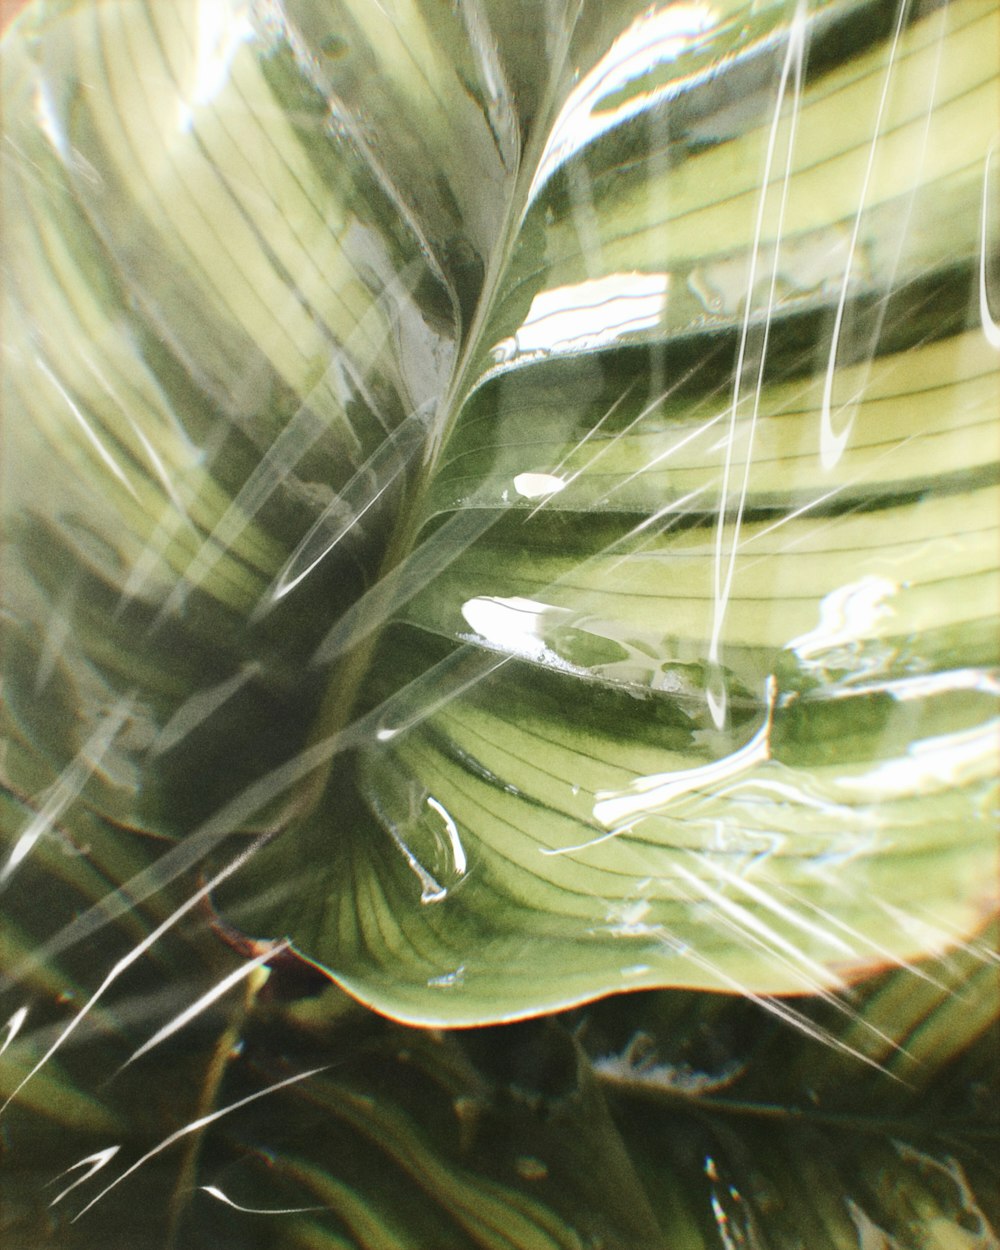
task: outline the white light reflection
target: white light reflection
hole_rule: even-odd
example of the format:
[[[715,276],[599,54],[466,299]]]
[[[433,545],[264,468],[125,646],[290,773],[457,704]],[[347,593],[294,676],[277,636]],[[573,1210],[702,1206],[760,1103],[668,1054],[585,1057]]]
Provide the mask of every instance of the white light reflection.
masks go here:
[[[246,850],[235,858],[196,891],[182,904],[115,964],[89,999],[66,1026],[49,1048],[0,1105],[1,1116],[30,1081],[34,1078],[81,1024],[119,976],[143,956],[148,949],[179,920],[195,908],[226,879],[233,874],[256,852],[264,839],[258,839]]]
[[[658,811],[677,799],[693,791],[727,782],[758,763],[770,759],[770,741],[777,687],[776,679],[770,674],[766,684],[766,713],[764,723],[744,746],[721,759],[691,768],[640,777],[634,780],[627,792],[599,792],[593,808],[593,817],[606,827],[614,826],[614,832],[624,831],[631,822]],[[560,853],[583,848],[562,848]]]
[[[121,1067],[127,1067],[149,1051],[177,1032],[239,982],[251,976],[265,964],[290,946],[288,939],[277,943],[250,961],[241,965],[225,977],[187,1008],[181,1012],[136,1050]]]
[[[288,1215],[324,1211],[328,1209],[323,1206],[312,1206],[289,1208],[261,1208],[249,1207],[236,1203],[217,1187],[212,1185],[199,1186],[202,1191],[231,1208],[240,1212],[255,1215]]]
[[[886,602],[898,589],[897,584],[883,577],[868,575],[856,582],[837,588],[826,595],[820,605],[820,621],[816,628],[789,641],[784,649],[794,651],[802,660],[807,661],[822,653],[857,641],[870,635],[879,621],[894,614],[894,609]]]
[[[606,345],[626,334],[657,328],[666,305],[669,282],[668,273],[613,273],[612,274],[540,292],[533,299],[526,319],[513,336],[500,341],[491,350],[496,363],[505,363],[520,355],[536,353],[558,354],[592,349]]]
[[[679,954],[704,971],[715,981],[727,986],[742,997],[756,1004],[779,1019],[788,1023],[805,1035],[840,1052],[847,1054],[895,1081],[901,1080],[879,1062],[861,1050],[847,1043],[834,1032],[819,1025],[781,999],[755,991],[750,985],[727,973],[722,965],[698,952],[695,948],[685,944],[678,945],[676,938],[666,935],[660,940],[672,956]],[[824,1001],[836,1006],[839,1000],[827,991],[814,987],[820,994]],[[744,934],[745,939],[761,946],[760,940]]]
[[[972,729],[925,739],[911,744],[905,756],[887,760],[860,776],[845,775],[838,778],[837,787],[865,801],[879,803],[966,786],[972,782],[989,778],[995,774],[1000,743],[1000,718]]]
[[[91,776],[97,769],[132,707],[132,698],[126,697],[117,704],[102,721],[75,758],[50,787],[47,800],[18,838],[0,872],[0,887],[5,886],[11,875],[30,853],[39,840],[47,834],[79,795]]]
[[[726,1065],[719,1074],[715,1075],[695,1070],[687,1064],[674,1065],[668,1062],[657,1062],[656,1052],[647,1050],[649,1039],[641,1032],[633,1037],[623,1053],[605,1055],[593,1060],[593,1068],[605,1079],[624,1084],[653,1086],[682,1096],[695,1096],[716,1092],[729,1086],[746,1069],[746,1064],[734,1061]]]
[[[753,941],[778,962],[794,970],[804,980],[804,988],[818,994],[830,980],[830,970],[807,954],[799,945],[784,936],[753,911],[713,887],[704,879],[678,863],[673,866],[677,877],[687,882],[691,890],[691,899],[712,904],[719,919],[727,922],[742,942]]]
[[[822,397],[820,435],[820,459],[822,468],[826,471],[833,469],[839,462],[852,431],[857,413],[856,405],[838,432],[833,429],[832,401],[838,354],[853,266],[853,258],[856,252],[878,148],[900,41],[910,7],[905,3],[900,3],[892,42],[887,60],[878,109],[872,131],[872,137],[858,202],[846,265],[840,288],[840,293],[834,323]]]
[[[438,988],[449,989],[463,985],[465,976],[465,965],[463,964],[451,971],[428,979],[426,984],[430,988]]]
[[[35,362],[39,370],[48,380],[66,404],[71,414],[103,463],[132,496],[136,502],[140,502],[139,496],[119,464],[101,440],[87,418],[57,377],[40,357],[36,357]]]
[[[980,317],[984,335],[991,346],[1000,350],[1000,323],[994,319],[990,311],[986,277],[986,263],[988,252],[988,213],[990,201],[989,192],[991,163],[997,152],[997,138],[994,138],[986,157],[983,182],[983,193],[981,217],[981,230],[979,276],[979,295]]]
[[[0,992],[9,989],[34,968],[76,944],[90,940],[92,936],[195,866],[235,830],[256,821],[262,808],[294,788],[341,753],[370,742],[373,734],[378,741],[389,741],[427,720],[452,700],[508,663],[511,657],[490,655],[471,645],[457,649],[364,716],[312,745],[261,777],[222,806],[215,814],[142,871],[63,927],[59,933],[34,949],[11,969],[0,968]],[[98,995],[173,924],[255,853],[272,835],[266,830],[250,847],[227,866],[145,940],[141,948],[120,962],[98,990]],[[42,1064],[65,1041],[65,1034],[43,1060]],[[67,1027],[67,1034],[77,1026],[80,1015]]]
[[[710,676],[706,691],[710,713],[718,730],[724,727],[727,709],[727,696],[719,660],[721,636],[731,594],[744,511],[746,506],[773,311],[775,305],[780,259],[780,246],[774,246],[762,341],[760,348],[744,457],[743,471],[732,527],[731,547],[725,557],[723,540],[730,516],[730,484],[734,466],[736,438],[758,270],[762,257],[761,247],[766,208],[790,78],[793,82],[790,116],[776,227],[776,239],[781,240],[792,172],[793,153],[799,115],[806,42],[807,7],[799,0],[788,33],[788,45],[780,77],[771,125],[756,217],[745,307],[736,364],[714,545],[712,623],[709,647]]]
[[[547,646],[542,635],[543,623],[546,617],[569,615],[569,610],[518,596],[508,598],[489,596],[479,596],[465,602],[461,608],[463,617],[480,638],[508,653],[537,661],[544,660],[562,667],[567,667]]]
[[[88,1168],[85,1172],[57,1195],[49,1205],[54,1207],[73,1190],[89,1179],[105,1166],[120,1151],[120,1146],[116,1145],[94,1153],[72,1165],[54,1179],[57,1180],[80,1168]]]
[[[1000,697],[1000,678],[989,670],[961,669],[865,684],[864,693],[887,693],[900,702],[918,700],[959,691],[971,691]],[[831,696],[837,698],[854,697],[854,691],[833,689]]]
[[[384,825],[421,886],[420,902],[425,905],[437,903],[446,898],[450,887],[442,884],[427,867],[407,839],[412,835],[420,839],[418,846],[433,865],[434,871],[447,874],[447,879],[461,879],[467,871],[467,859],[455,820],[441,802],[423,790],[420,798],[411,790],[408,815],[399,823],[384,813]],[[438,820],[428,819],[425,809],[429,809]],[[446,838],[448,853],[442,847]],[[444,839],[437,821],[443,826]],[[450,865],[446,860],[450,851]]]
[[[498,514],[491,508],[472,508],[459,510],[404,559],[361,595],[340,618],[321,643],[310,661],[312,665],[326,664],[353,648],[364,638],[369,636],[403,606],[424,590],[431,580],[451,564],[495,523]]]
[[[508,663],[510,656],[489,657],[473,646],[465,645],[433,666],[368,716],[376,722],[375,739],[381,742],[389,741],[425,721],[449,703]]]
[[[655,936],[663,932],[663,926],[657,923],[650,924],[646,922],[652,910],[652,903],[647,898],[625,899],[610,905],[605,918],[607,927],[606,931],[615,937],[635,938]]]
[[[61,159],[68,162],[73,154],[52,96],[52,82],[46,77],[40,76],[35,86],[33,102],[34,106],[35,119],[40,129]]]
[[[74,618],[73,605],[77,594],[78,582],[75,577],[60,598],[52,607],[44,633],[34,680],[34,694],[36,698],[42,695],[58,664],[66,652]]]
[[[661,471],[664,463],[686,447],[693,441],[704,437],[706,433],[728,414],[724,410],[696,425],[692,430],[673,442],[668,444],[665,449],[643,463],[631,473],[617,480],[615,484],[598,502],[597,507],[605,504],[617,492],[628,486],[643,474]],[[708,489],[707,485],[698,488],[675,502],[672,506],[677,509],[697,497]],[[644,418],[654,407],[650,404],[640,415]],[[712,451],[726,443],[724,439],[707,450]],[[660,402],[669,395],[669,390],[659,398]]]
[[[467,868],[467,858],[460,839],[456,823],[450,814],[439,801],[432,796],[428,796],[426,800],[427,805],[441,817],[451,847],[456,875],[465,875]]]
[[[339,492],[301,541],[280,572],[270,592],[270,603],[280,600],[304,580],[362,520],[407,469],[424,440],[427,430],[425,406],[408,418],[382,442],[374,453]],[[258,617],[269,604],[266,599],[254,615]]]
[[[717,1195],[714,1191],[709,1199],[715,1221],[724,1250],[740,1250],[740,1246],[746,1241],[742,1230],[734,1230],[734,1236],[729,1233],[729,1217],[719,1200]]]
[[[939,958],[959,947],[966,955],[974,952],[974,944],[967,942],[967,930],[958,929],[937,915],[916,914],[911,910],[896,906],[886,898],[873,895],[872,904],[891,920],[898,931],[908,939],[910,947],[920,952],[922,958],[934,957]],[[995,910],[996,900],[995,895],[989,899],[991,910]]]
[[[606,54],[570,93],[552,128],[530,188],[527,201],[530,206],[552,174],[596,138],[667,98],[676,89],[673,82],[632,94],[616,107],[598,111],[600,102],[609,96],[623,92],[631,82],[654,71],[657,66],[671,62],[699,43],[716,22],[716,14],[707,4],[677,3],[658,10],[649,10],[634,21],[614,42]]]
[[[523,497],[529,499],[546,498],[563,490],[568,483],[563,479],[552,474],[536,472],[525,472],[514,476],[513,483],[516,492]]]
[[[184,1137],[196,1132],[227,1115],[272,1093],[308,1079],[329,1069],[330,1065],[325,1065],[289,1077],[193,1121],[172,1133],[123,1172],[91,1200],[73,1219],[74,1223],[107,1194],[151,1159]]]
[[[424,905],[440,902],[447,897],[448,890],[438,882],[434,876],[426,869],[394,827],[390,825],[388,830],[396,845],[420,883],[421,887],[420,903]]]
[[[197,532],[196,526],[190,518],[177,488],[178,481],[184,475],[169,469],[142,427],[130,411],[132,404],[128,398],[122,396],[119,389],[110,379],[94,358],[86,360],[87,369],[96,381],[102,395],[113,403],[116,416],[120,414],[143,448],[155,475],[162,485],[177,515],[193,532]],[[199,464],[201,454],[183,430],[178,428],[170,404],[158,386],[153,384],[161,409],[168,415],[170,432],[176,438],[175,447],[183,453],[189,465],[193,468]],[[138,357],[140,348],[129,339],[130,350]]]
[[[183,133],[191,129],[195,108],[210,105],[229,82],[232,64],[241,45],[253,38],[254,32],[247,0],[231,0],[227,2],[214,2],[197,5],[196,47],[192,81],[186,91],[181,91],[178,106],[178,127]]]
[[[28,1013],[28,1006],[22,1006],[15,1011],[9,1019],[4,1027],[7,1034],[0,1049],[0,1056],[4,1053],[14,1040],[23,1025]]]
[[[635,382],[626,386],[598,420],[589,426],[577,443],[567,450],[552,474],[522,474],[514,479],[515,489],[524,496],[525,492],[518,486],[518,482],[527,479],[525,485],[529,488],[534,487],[539,490],[535,496],[541,501],[529,515],[529,519],[534,517],[550,498],[553,491],[542,493],[540,489],[543,481],[560,484],[555,490],[563,490],[594,467],[621,435],[617,435],[600,446],[592,456],[566,478],[558,476],[592,439],[597,439],[604,426],[633,391]],[[629,424],[624,433],[631,431],[657,405],[655,400],[639,413]]]
[[[842,939],[825,924],[820,924],[811,920],[796,909],[800,905],[796,899],[796,907],[787,905],[778,899],[769,881],[765,890],[739,873],[728,870],[719,862],[718,858],[709,854],[694,853],[693,858],[704,870],[717,876],[722,883],[742,892],[762,908],[770,911],[791,927],[797,928],[845,958],[858,958],[857,950]]]

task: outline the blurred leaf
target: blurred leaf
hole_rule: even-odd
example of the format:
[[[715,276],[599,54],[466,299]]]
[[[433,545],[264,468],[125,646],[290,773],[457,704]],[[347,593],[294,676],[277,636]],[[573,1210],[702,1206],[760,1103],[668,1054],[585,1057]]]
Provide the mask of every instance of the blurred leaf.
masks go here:
[[[235,1157],[205,1167],[206,1194],[191,1211],[191,1225],[208,1243],[226,1225],[218,1194],[250,1207],[303,1211],[272,1245],[499,1246],[712,1247],[855,1246],[878,1234],[895,1247],[995,1246],[999,1085],[995,1061],[998,982],[986,946],[926,967],[938,997],[927,1016],[949,1043],[922,1053],[917,1015],[894,1025],[884,1006],[906,982],[900,972],[886,974],[846,1011],[807,1006],[795,1033],[753,1002],[692,992],[651,993],[609,1000],[545,1021],[439,1035],[371,1022],[361,1029],[319,1029],[301,1009],[260,1017],[246,1039],[245,1065],[231,1074],[230,1098],[276,1077],[275,1057],[296,1036],[299,1063],[334,1059],[329,1071],[282,1094],[295,1108],[241,1115],[231,1126]],[[879,1046],[890,1045],[912,1080],[901,1080],[892,1066],[871,1062]],[[984,966],[994,975],[989,989],[977,976]],[[985,999],[978,1023],[969,1001]],[[992,1028],[982,1026],[986,1008],[993,1012]]]

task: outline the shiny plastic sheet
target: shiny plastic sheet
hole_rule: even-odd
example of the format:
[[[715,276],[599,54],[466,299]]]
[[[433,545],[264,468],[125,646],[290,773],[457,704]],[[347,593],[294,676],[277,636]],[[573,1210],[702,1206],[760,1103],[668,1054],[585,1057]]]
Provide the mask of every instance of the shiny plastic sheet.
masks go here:
[[[6,1246],[466,1247],[978,1247],[996,1246],[1000,983],[995,930],[1000,352],[1000,13],[994,0],[929,3],[513,3],[503,0],[32,0],[3,35],[2,753],[0,757],[1,1231]]]

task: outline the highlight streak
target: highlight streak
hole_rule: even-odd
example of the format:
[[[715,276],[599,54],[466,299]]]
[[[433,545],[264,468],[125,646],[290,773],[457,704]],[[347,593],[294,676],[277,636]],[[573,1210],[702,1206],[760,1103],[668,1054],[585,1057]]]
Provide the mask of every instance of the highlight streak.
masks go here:
[[[240,1212],[255,1215],[290,1215],[323,1211],[328,1208],[321,1206],[313,1206],[289,1208],[256,1208],[244,1206],[235,1202],[216,1186],[211,1185],[199,1186],[202,1191],[231,1208]]]
[[[274,1092],[305,1080],[328,1069],[332,1065],[326,1065],[292,1076],[196,1120],[171,1134],[134,1163],[86,1205],[73,1219],[73,1224],[99,1201],[147,1162],[186,1136],[194,1133],[225,1116]]]

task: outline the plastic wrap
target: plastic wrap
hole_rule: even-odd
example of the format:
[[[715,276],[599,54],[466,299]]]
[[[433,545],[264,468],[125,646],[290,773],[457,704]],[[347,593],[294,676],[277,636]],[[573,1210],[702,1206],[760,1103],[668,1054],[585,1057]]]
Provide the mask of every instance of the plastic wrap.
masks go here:
[[[2,696],[0,912],[0,1236],[5,1247],[562,1248],[751,1250],[996,1247],[1000,1071],[996,832],[1000,346],[1000,13],[994,0],[742,4],[457,0],[33,0],[3,35]]]

